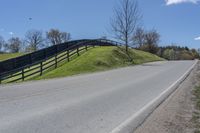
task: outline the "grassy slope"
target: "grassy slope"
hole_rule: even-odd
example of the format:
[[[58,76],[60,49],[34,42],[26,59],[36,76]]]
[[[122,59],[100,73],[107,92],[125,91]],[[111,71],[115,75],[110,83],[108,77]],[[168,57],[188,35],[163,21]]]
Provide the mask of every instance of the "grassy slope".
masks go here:
[[[10,53],[6,54],[0,54],[0,61],[1,61],[12,58],[22,55],[24,54],[22,53]]]
[[[93,49],[92,49],[87,52],[83,53],[80,57],[76,58],[69,62],[54,70],[47,73],[40,77],[35,78],[38,79],[46,79],[51,78],[68,76],[77,74],[93,72],[98,71],[108,70],[111,69],[121,67],[148,62],[162,60],[162,59],[155,55],[146,52],[135,50],[130,50],[129,53],[131,57],[133,60],[133,62],[130,62],[128,56],[126,55],[124,50],[116,47],[98,47]]]

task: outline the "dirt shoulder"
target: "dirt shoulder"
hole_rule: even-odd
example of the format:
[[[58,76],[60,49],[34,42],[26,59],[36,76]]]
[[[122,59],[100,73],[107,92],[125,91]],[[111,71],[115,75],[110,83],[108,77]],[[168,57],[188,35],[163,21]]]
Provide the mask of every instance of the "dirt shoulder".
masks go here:
[[[200,63],[198,63],[198,64],[191,73],[188,77],[179,87],[173,94],[156,109],[146,120],[134,133],[199,133],[196,125],[197,125],[196,121],[194,121],[194,113],[198,115],[198,110],[197,110],[195,105],[196,105],[194,93],[195,86],[199,86],[200,80]]]

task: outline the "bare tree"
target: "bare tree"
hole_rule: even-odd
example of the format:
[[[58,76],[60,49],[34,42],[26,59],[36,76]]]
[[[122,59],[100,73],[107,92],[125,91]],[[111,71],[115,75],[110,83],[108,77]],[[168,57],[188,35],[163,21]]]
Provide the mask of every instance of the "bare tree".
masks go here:
[[[1,35],[0,38],[0,52],[1,52],[4,45],[5,45],[5,41]]]
[[[132,37],[135,30],[138,24],[141,17],[138,6],[138,2],[135,0],[120,0],[120,2],[118,6],[114,9],[114,17],[115,18],[111,19],[111,26],[112,30],[115,35],[116,39],[118,39],[124,42],[126,46],[126,52],[128,52],[128,48],[129,44],[132,40]]]
[[[66,42],[70,40],[71,38],[70,33],[64,32],[62,32],[57,29],[51,29],[50,31],[46,33],[46,37],[51,44],[54,45]]]
[[[158,48],[158,44],[160,40],[160,35],[156,30],[152,30],[148,32],[145,34],[145,44],[148,48],[148,52],[150,52],[154,54],[157,52]]]
[[[156,30],[152,30],[148,32],[145,34],[145,43],[149,45],[157,45],[159,43],[160,39],[160,35]]]
[[[137,28],[133,37],[133,41],[136,46],[137,44],[139,48],[140,47],[145,43],[145,33],[144,29],[140,28]]]
[[[13,37],[8,40],[7,48],[11,53],[15,53],[19,52],[21,48],[22,42],[18,37]]]
[[[26,33],[25,37],[25,41],[28,45],[27,50],[30,51],[35,51],[37,50],[44,45],[43,43],[44,41],[42,31],[36,30],[30,30]]]

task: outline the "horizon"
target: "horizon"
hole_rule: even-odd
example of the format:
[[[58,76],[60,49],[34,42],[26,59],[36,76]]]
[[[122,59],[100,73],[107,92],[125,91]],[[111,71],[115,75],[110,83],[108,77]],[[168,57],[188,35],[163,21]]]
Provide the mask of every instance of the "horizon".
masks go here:
[[[85,38],[90,39],[99,38],[103,36],[107,36],[110,40],[112,37],[108,30],[110,25],[109,21],[113,14],[113,9],[117,2],[116,0],[112,0],[108,1],[104,0],[98,1],[91,0],[87,0],[83,1],[79,0],[74,1],[72,0],[67,1],[63,0],[56,1],[52,0],[45,0],[41,1],[37,0],[33,1],[29,0],[11,1],[13,0],[2,0],[0,7],[1,16],[0,27],[0,35],[7,39],[13,36],[23,38],[26,32],[27,31],[33,29],[41,30],[45,32],[52,28],[56,28],[62,31],[65,31],[70,33],[72,37],[72,40]],[[140,10],[143,16],[142,22],[142,26],[147,30],[155,29],[161,34],[161,39],[160,46],[164,46],[173,44],[177,44],[181,46],[186,46],[190,48],[199,48],[200,38],[199,28],[197,28],[197,24],[200,23],[200,17],[198,17],[199,7],[199,0],[155,0],[154,2],[145,0],[139,0],[139,6]]]

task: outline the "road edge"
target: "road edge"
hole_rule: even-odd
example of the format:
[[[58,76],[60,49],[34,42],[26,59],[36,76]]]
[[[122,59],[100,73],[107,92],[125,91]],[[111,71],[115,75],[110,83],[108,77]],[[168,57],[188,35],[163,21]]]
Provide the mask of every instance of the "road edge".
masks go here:
[[[124,122],[110,132],[111,133],[133,133],[136,129],[137,127],[141,125],[152,112],[163,102],[176,90],[179,86],[189,75],[197,64],[199,60],[196,60],[194,64],[176,81],[169,87],[164,91],[157,97],[151,101],[141,109]]]

